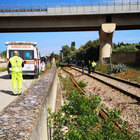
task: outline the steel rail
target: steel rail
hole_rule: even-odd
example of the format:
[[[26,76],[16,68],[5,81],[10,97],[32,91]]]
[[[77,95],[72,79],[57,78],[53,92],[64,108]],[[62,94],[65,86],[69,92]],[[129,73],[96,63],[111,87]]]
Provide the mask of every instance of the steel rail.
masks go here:
[[[77,83],[74,79],[73,77],[75,76],[66,70],[62,68],[62,70],[63,70],[70,75],[70,77],[73,82],[77,88],[81,91],[83,95],[86,95],[86,91],[83,90]],[[98,106],[96,110],[99,112],[99,113],[102,118],[104,119],[108,118],[108,116],[106,112],[102,109],[99,110]],[[118,130],[122,131],[122,129],[116,122],[112,121],[114,124],[114,128]],[[125,132],[122,133],[125,134]]]
[[[98,78],[92,75],[86,73],[84,74],[99,81],[117,90],[132,98],[136,99],[139,103],[140,101],[140,97],[136,95],[135,95],[132,93],[118,87],[105,81]],[[77,71],[82,73],[82,71],[72,67],[71,68]],[[127,84],[126,81],[127,80],[121,80],[119,81]],[[118,80],[118,78],[114,78],[114,80]],[[131,82],[128,84],[131,85]],[[133,82],[132,87],[134,84]],[[102,76],[104,76],[103,73]],[[107,77],[110,78],[110,76]],[[98,74],[97,72],[96,74]],[[128,80],[127,82],[129,82]]]
[[[127,84],[133,86],[140,88],[140,84],[139,84],[132,82],[119,78],[115,77],[105,74],[95,71],[94,73],[107,77],[111,79],[113,79]],[[88,69],[84,69],[87,71],[88,71]],[[79,68],[81,69],[81,67],[76,67]]]
[[[78,89],[82,91],[82,94],[85,94],[86,93],[77,83],[73,77],[74,77],[74,75],[62,68],[62,70],[69,74],[71,79]]]
[[[101,73],[96,71],[95,73],[109,78],[122,82],[127,84],[130,85],[140,88],[140,84],[139,84],[132,82],[122,79],[115,77],[104,74]]]

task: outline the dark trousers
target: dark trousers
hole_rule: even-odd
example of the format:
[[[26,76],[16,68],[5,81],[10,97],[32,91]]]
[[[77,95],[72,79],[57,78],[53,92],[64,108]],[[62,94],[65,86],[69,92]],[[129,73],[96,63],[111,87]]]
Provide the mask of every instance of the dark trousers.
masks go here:
[[[91,72],[91,67],[88,67],[88,74],[92,73]]]
[[[95,69],[95,67],[92,67],[92,73],[94,73]]]
[[[84,75],[84,67],[82,67],[82,75]]]

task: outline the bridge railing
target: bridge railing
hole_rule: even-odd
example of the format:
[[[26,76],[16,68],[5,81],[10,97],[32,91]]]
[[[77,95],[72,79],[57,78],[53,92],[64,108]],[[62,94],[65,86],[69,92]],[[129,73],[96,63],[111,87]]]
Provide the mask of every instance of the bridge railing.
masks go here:
[[[46,14],[52,14],[56,13],[60,14],[71,13],[96,12],[94,13],[111,12],[115,13],[117,12],[121,12],[138,11],[139,13],[140,9],[140,0],[105,0],[101,2],[102,1],[96,0],[98,1],[92,0],[81,0],[76,2],[70,1],[61,0],[61,3],[60,0],[59,0],[55,2],[50,2],[49,1],[45,3],[35,4],[14,4],[4,5],[0,5],[0,13],[20,13],[39,12],[46,12]]]

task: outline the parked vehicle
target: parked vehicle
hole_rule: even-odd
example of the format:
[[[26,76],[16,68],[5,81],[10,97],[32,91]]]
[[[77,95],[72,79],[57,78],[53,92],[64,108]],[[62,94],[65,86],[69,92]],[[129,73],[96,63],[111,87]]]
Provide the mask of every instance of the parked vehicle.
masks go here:
[[[13,42],[8,42],[4,43],[7,45],[7,63],[9,63],[9,59],[13,56],[13,53],[15,50],[18,51],[19,56],[24,60],[23,75],[32,75],[38,77],[39,73],[42,71],[41,66],[40,52],[38,47],[36,45],[38,44],[35,42],[30,42],[20,41],[17,41]],[[9,75],[11,74],[11,70],[9,67],[8,71]]]

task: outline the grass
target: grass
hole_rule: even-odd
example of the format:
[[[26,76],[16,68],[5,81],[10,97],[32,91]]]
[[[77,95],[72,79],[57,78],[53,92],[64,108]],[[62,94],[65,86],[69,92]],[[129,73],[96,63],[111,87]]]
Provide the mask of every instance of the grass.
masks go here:
[[[0,67],[0,72],[6,71],[7,69],[7,67]]]
[[[138,83],[140,84],[140,64],[139,63],[136,63],[132,64],[127,64],[128,70],[126,71],[111,75],[113,76],[127,80]],[[108,64],[102,64],[104,65],[100,65],[96,67],[96,71],[98,71],[104,74],[108,74],[109,72],[107,68],[108,66]]]
[[[140,71],[136,69],[128,68],[128,70],[127,71],[116,74],[113,76],[117,77],[127,80],[134,82],[136,82],[140,84]]]
[[[108,74],[109,73],[108,68],[108,64],[101,64],[103,65],[98,65],[95,69],[95,70],[105,74]]]
[[[45,70],[40,74],[43,75],[51,68],[51,63],[48,62],[45,68]]]
[[[60,77],[61,82],[63,83],[63,87],[67,93],[67,99],[63,106],[61,108],[57,113],[53,113],[49,108],[48,110],[49,114],[48,121],[48,125],[53,131],[53,132],[52,136],[54,140],[106,140],[119,140],[117,139],[124,140],[138,140],[138,137],[132,132],[131,134],[131,127],[130,129],[125,121],[125,123],[119,118],[121,111],[114,109],[113,111],[109,111],[107,108],[106,110],[108,114],[108,118],[104,120],[98,115],[97,107],[101,106],[100,100],[101,101],[100,97],[95,95],[90,95],[89,97],[81,95],[81,91],[80,91],[74,87],[72,82],[68,76],[62,77]],[[122,132],[115,129],[112,120],[120,123],[122,127],[122,131],[126,132],[125,136]]]
[[[79,86],[83,88],[83,87],[87,86],[87,84],[80,80],[78,83]]]
[[[68,92],[72,90],[75,89],[75,87],[73,83],[70,79],[69,77],[65,78],[60,77],[60,80],[63,84],[63,90],[66,90],[66,92],[70,93]]]

